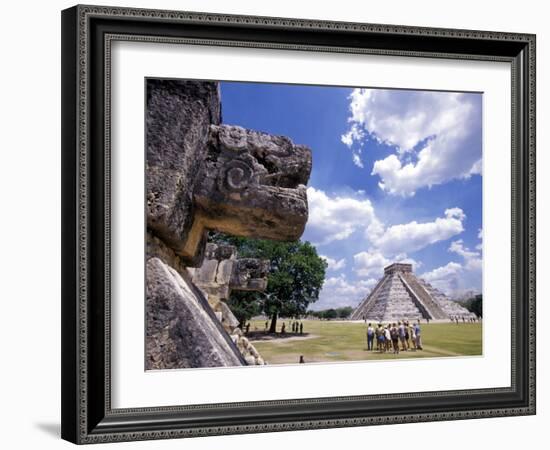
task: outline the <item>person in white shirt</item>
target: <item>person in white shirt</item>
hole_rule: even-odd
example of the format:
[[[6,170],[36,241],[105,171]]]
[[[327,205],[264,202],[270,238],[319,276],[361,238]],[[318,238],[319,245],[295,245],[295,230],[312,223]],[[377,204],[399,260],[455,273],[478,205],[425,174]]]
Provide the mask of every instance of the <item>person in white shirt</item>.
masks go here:
[[[375,333],[374,328],[373,328],[371,323],[369,323],[367,329],[367,349],[368,351],[372,351],[373,349],[373,343],[375,335]]]
[[[402,352],[407,350],[405,336],[406,338],[405,326],[404,322],[399,322],[398,325],[398,331],[399,339],[401,343],[401,348]]]
[[[416,337],[415,326],[411,324],[409,328],[409,332],[411,339],[411,346],[413,351],[416,351]]]
[[[386,351],[389,351],[391,348],[392,341],[391,340],[391,336],[389,328],[389,324],[388,326],[386,326],[384,330],[385,336]]]

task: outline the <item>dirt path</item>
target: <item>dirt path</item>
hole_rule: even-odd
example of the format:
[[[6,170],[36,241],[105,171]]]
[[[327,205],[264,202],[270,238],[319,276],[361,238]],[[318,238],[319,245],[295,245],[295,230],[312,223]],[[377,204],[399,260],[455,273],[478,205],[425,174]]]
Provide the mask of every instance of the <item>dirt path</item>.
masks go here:
[[[275,344],[281,344],[287,342],[297,341],[301,341],[321,337],[318,335],[308,333],[303,335],[289,335],[282,337],[278,335],[268,334],[254,336],[250,336],[249,339],[251,343],[265,342],[269,342]]]

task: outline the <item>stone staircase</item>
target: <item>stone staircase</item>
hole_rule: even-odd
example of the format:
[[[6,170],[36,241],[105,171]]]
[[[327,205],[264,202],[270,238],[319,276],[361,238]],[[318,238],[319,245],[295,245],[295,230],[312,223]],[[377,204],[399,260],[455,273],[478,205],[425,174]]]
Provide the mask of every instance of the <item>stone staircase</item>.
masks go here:
[[[411,273],[400,273],[399,276],[401,280],[411,295],[411,296],[425,317],[431,319],[447,319],[448,315],[443,310],[435,301],[433,301],[429,293],[425,290]]]
[[[378,293],[386,283],[389,277],[382,277],[369,294],[354,311],[350,318],[352,320],[362,320],[366,313],[370,308],[375,301]]]
[[[380,321],[392,321],[421,319],[423,317],[421,312],[411,297],[411,295],[396,272],[386,275],[387,281],[377,296],[375,304],[370,307],[367,313],[368,318],[374,318]]]
[[[450,318],[454,318],[456,317],[461,318],[463,317],[468,319],[477,318],[477,316],[455,301],[448,299],[443,293],[421,278],[418,278],[418,281],[426,291],[430,294],[433,299]]]

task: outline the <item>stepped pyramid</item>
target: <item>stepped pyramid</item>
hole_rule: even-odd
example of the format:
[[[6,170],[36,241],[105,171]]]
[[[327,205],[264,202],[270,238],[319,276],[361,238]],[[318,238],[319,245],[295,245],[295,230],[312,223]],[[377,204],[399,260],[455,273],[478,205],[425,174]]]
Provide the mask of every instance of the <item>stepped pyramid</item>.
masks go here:
[[[394,263],[384,268],[384,275],[371,292],[359,305],[351,316],[352,320],[366,319],[380,321],[414,320],[423,319],[448,320],[452,317],[469,318],[476,316],[457,303],[449,299],[441,292],[423,280],[416,277],[412,271],[412,264]]]

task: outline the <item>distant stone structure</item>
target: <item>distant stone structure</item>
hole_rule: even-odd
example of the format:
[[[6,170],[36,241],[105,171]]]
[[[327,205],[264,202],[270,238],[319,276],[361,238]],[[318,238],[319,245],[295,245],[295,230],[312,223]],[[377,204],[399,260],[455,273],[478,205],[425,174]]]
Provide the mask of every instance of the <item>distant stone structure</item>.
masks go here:
[[[457,303],[449,299],[441,292],[422,279],[416,277],[412,270],[412,264],[394,263],[384,268],[384,276],[378,282],[367,297],[363,300],[352,314],[350,319],[355,320],[363,319],[380,321],[417,320],[421,319],[440,320],[448,320],[452,317],[469,318],[476,316]]]
[[[218,83],[211,82],[148,79],[147,84],[146,136],[146,195],[147,241],[146,286],[146,369],[228,366],[254,364],[251,357],[247,360],[224,328],[202,292],[195,285],[187,269],[202,266],[208,229],[235,235],[280,240],[296,240],[302,235],[308,216],[306,186],[311,170],[311,152],[307,147],[293,144],[288,138],[221,124],[221,106]]]

